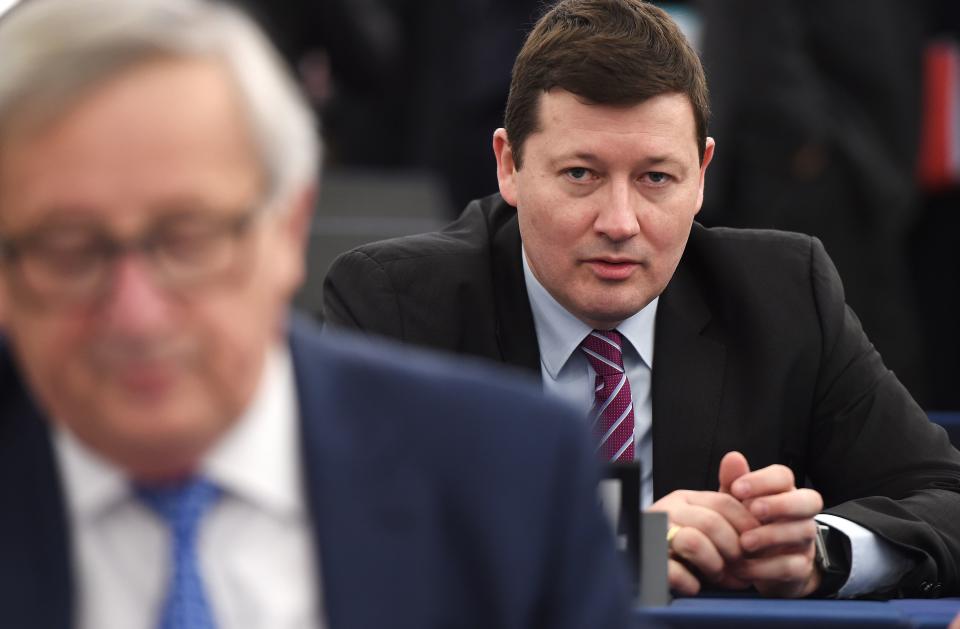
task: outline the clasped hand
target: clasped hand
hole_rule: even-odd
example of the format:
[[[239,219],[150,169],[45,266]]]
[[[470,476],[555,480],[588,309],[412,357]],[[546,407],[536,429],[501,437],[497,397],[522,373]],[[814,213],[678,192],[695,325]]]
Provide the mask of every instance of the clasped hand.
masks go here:
[[[752,585],[763,595],[782,597],[803,597],[815,591],[821,579],[814,562],[815,515],[823,508],[822,498],[816,490],[796,487],[793,472],[784,465],[774,465],[752,472],[745,457],[740,452],[729,452],[720,462],[718,491],[674,491],[653,504],[649,510],[667,512],[670,526],[678,527],[671,540],[668,576],[671,589],[679,594],[694,595],[700,590],[702,580],[726,589],[744,589]]]

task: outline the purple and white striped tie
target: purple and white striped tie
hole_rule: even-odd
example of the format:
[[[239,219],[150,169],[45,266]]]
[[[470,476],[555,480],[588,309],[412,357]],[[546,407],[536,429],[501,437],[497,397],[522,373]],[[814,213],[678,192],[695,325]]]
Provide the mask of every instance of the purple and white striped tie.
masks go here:
[[[594,433],[597,439],[597,453],[604,461],[632,461],[634,457],[634,417],[631,391],[622,360],[622,337],[616,330],[594,330],[581,343],[580,348],[596,373],[595,386],[595,401],[592,411]]]

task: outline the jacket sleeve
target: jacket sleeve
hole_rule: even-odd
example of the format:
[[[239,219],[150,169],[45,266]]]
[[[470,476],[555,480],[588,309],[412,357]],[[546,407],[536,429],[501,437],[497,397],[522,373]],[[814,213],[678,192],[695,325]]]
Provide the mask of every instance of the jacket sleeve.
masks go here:
[[[822,333],[821,362],[814,402],[814,416],[810,434],[808,468],[814,486],[822,493],[828,512],[854,521],[890,542],[916,561],[914,569],[901,580],[897,594],[910,597],[929,597],[960,594],[960,453],[951,445],[944,429],[932,423],[892,372],[886,368],[852,310],[846,306],[840,277],[819,241],[811,239],[811,284]]]

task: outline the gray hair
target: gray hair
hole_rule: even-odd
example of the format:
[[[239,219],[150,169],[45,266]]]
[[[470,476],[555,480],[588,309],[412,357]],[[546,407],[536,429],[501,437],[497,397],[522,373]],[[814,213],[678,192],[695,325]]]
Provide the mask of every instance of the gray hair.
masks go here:
[[[261,30],[242,11],[223,3],[200,0],[28,0],[18,5],[0,19],[0,140],[13,117],[26,116],[41,124],[65,113],[88,91],[125,68],[158,57],[207,57],[222,63],[237,86],[268,183],[267,204],[285,200],[318,180],[320,145],[313,113],[282,61]]]

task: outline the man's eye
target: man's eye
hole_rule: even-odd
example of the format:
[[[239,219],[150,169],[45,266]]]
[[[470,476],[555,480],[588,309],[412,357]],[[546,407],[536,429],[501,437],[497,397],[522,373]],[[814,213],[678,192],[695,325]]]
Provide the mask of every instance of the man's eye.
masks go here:
[[[205,255],[208,249],[215,245],[220,235],[216,230],[206,226],[192,226],[184,228],[180,228],[166,232],[158,240],[157,246],[166,255],[174,257],[191,258]]]
[[[576,167],[567,169],[566,173],[568,177],[576,181],[585,181],[589,179],[591,174],[590,170],[586,168],[582,167]]]
[[[650,182],[656,184],[661,184],[666,183],[670,180],[670,175],[662,172],[657,172],[656,171],[647,173],[647,177]]]
[[[29,253],[27,257],[63,274],[79,274],[100,263],[102,258],[102,249],[94,241],[82,241],[78,240],[71,242],[67,241],[38,243]]]

